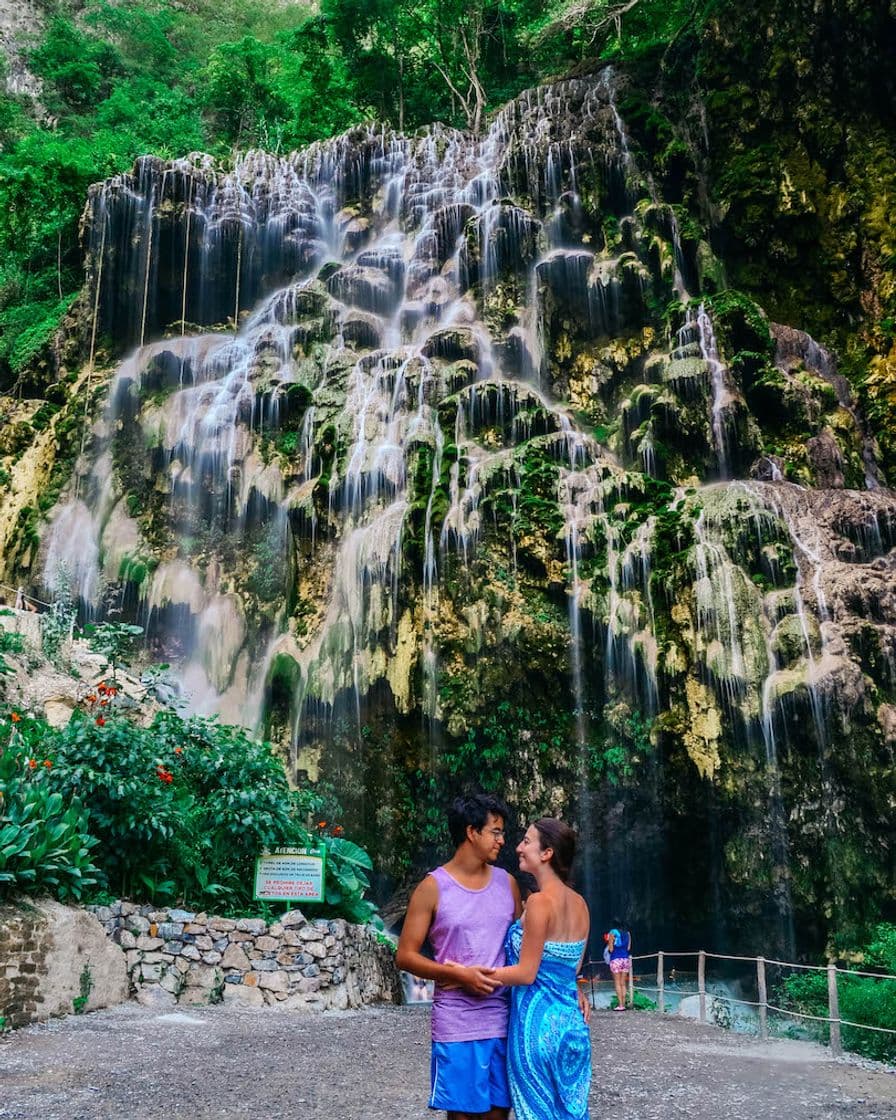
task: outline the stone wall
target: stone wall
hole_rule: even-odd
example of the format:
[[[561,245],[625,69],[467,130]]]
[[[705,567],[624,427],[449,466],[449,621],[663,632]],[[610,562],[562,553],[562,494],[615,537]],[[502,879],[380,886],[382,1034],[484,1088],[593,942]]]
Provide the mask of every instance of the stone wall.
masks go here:
[[[128,998],[128,981],[124,957],[103,935],[103,931],[88,913],[50,901],[39,901],[27,907],[0,907],[0,1013],[7,1026],[16,1027],[69,1012],[92,1010],[122,1002]]]
[[[378,1001],[399,1002],[400,983],[392,949],[367,928],[338,919],[307,919],[299,910],[292,910],[271,925],[260,919],[225,919],[178,909],[159,909],[119,901],[111,906],[91,908],[113,942],[124,951],[132,990],[140,1003],[159,1007],[220,1001],[313,1010],[344,1009]]]
[[[41,916],[38,912],[12,912],[4,909],[0,914],[0,1013],[6,1021],[6,1025],[15,1027],[30,1022],[37,1017],[37,1005],[39,994],[39,974],[42,970],[49,937]]]

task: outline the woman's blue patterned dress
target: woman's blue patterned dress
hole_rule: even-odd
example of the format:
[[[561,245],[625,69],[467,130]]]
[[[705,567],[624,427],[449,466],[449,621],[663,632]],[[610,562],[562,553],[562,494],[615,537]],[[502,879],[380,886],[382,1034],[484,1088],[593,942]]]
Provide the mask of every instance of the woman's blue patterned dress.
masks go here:
[[[579,1008],[577,998],[576,973],[585,943],[547,941],[536,978],[531,985],[512,987],[510,1020],[507,1039],[508,1071],[511,1095],[517,1120],[588,1120],[588,1099],[591,1076],[590,1032]],[[518,963],[522,936],[522,924],[517,920],[509,928],[505,945],[508,966]]]

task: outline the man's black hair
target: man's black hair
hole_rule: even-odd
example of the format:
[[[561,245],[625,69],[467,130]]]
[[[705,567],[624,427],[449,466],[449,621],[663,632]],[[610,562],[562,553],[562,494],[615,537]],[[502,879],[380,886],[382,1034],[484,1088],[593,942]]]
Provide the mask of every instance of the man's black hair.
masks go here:
[[[466,840],[467,827],[471,826],[477,831],[481,831],[485,826],[489,815],[500,818],[506,823],[509,816],[509,809],[504,801],[493,795],[481,793],[470,796],[456,798],[448,810],[447,819],[449,834],[456,849]]]

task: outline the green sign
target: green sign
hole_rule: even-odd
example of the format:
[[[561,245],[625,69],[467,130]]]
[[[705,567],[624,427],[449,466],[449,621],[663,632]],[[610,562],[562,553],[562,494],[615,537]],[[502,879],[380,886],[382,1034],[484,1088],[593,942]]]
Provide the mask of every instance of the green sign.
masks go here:
[[[254,898],[268,901],[309,902],[324,902],[325,866],[325,849],[277,848],[270,852],[263,852],[256,860]]]

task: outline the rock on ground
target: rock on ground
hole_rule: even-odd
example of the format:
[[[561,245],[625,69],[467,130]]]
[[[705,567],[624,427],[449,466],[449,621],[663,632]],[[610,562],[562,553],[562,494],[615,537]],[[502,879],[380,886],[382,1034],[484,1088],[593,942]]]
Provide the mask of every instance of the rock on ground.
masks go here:
[[[0,1041],[0,1120],[151,1120],[163,1115],[189,1116],[191,1120],[239,1120],[263,1116],[301,1120],[423,1120],[428,1116],[428,1015],[426,1009],[389,1007],[312,1015],[219,1006],[163,1013],[125,1004],[117,1008],[22,1029]],[[832,1060],[827,1050],[807,1043],[757,1041],[714,1028],[656,1014],[597,1012],[592,1025],[594,1065],[591,1110],[593,1120],[610,1115],[638,1120],[896,1120],[896,1077],[886,1067]]]

